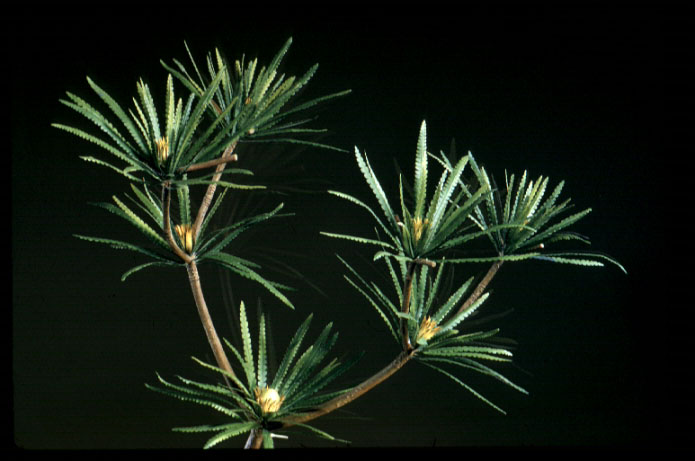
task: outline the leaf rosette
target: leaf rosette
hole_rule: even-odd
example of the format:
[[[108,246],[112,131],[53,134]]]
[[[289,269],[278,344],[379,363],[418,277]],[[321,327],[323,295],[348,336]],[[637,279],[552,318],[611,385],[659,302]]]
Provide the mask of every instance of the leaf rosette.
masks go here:
[[[327,357],[337,340],[338,333],[332,332],[332,324],[326,325],[315,341],[302,351],[302,345],[306,337],[312,319],[311,315],[302,323],[293,336],[275,373],[271,378],[268,361],[268,342],[265,316],[260,314],[257,341],[253,346],[247,315],[243,301],[240,306],[240,328],[242,343],[240,349],[225,341],[227,346],[236,358],[242,373],[236,375],[194,358],[201,365],[222,375],[226,383],[209,384],[178,377],[179,383],[175,384],[167,381],[158,375],[159,385],[145,385],[150,389],[181,400],[191,402],[212,408],[232,419],[230,423],[214,426],[208,425],[174,428],[175,431],[194,433],[203,432],[217,433],[207,441],[204,448],[210,448],[228,439],[259,429],[263,430],[263,442],[265,447],[273,447],[273,438],[283,426],[283,418],[313,411],[322,404],[348,391],[344,390],[325,391],[326,387],[356,363],[359,354],[342,362],[336,358],[326,362]],[[332,440],[339,440],[323,431],[307,424],[296,424],[320,436]]]

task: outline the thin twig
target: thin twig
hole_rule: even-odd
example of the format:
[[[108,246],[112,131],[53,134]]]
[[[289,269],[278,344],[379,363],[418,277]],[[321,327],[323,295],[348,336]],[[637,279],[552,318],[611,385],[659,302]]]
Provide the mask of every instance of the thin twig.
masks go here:
[[[219,165],[225,163],[233,162],[238,160],[238,158],[235,154],[228,157],[223,157],[205,162],[200,163],[191,165],[184,169],[184,168],[179,169],[180,172],[190,172],[208,168]]]

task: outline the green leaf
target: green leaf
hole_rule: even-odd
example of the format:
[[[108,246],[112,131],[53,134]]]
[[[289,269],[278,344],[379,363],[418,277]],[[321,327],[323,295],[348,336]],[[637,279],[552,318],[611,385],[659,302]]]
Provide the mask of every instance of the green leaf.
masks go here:
[[[131,184],[131,188],[137,197],[140,201],[145,210],[153,220],[156,223],[163,223],[163,214],[161,204],[161,202],[156,202],[154,198],[150,194],[146,184],[143,184],[144,189],[144,193],[138,188],[133,184]]]
[[[201,120],[203,113],[207,108],[223,76],[223,71],[221,70],[212,82],[208,86],[204,93],[200,97],[198,102],[191,113],[190,120],[186,125],[181,134],[176,156],[173,162],[173,166],[179,167],[181,162],[186,163],[190,158],[181,158],[182,153],[186,151],[192,142],[193,136]],[[192,151],[187,157],[191,156],[198,152]]]
[[[281,203],[273,210],[269,212],[263,213],[240,220],[229,226],[223,228],[210,235],[204,242],[200,242],[198,248],[198,252],[201,257],[210,253],[215,254],[221,251],[240,234],[254,225],[261,223],[271,218],[278,216],[279,211],[285,206]],[[209,250],[206,249],[215,242],[214,247]],[[222,237],[220,241],[215,243],[220,237]]]
[[[153,98],[150,92],[149,87],[141,78],[136,86],[141,101],[144,107],[147,118],[146,120],[151,134],[151,140],[154,141],[161,138],[160,129],[156,108],[155,107]]]
[[[503,414],[506,414],[506,412],[496,405],[490,401],[481,394],[465,383],[450,373],[446,371],[439,367],[425,361],[419,361],[429,367],[443,374],[451,379],[455,382],[463,387],[475,396],[496,410]]]
[[[625,273],[627,273],[626,269],[614,259],[608,256],[597,253],[567,252],[561,253],[547,253],[534,257],[534,259],[543,260],[558,263],[586,266],[596,266],[601,267],[605,265],[595,259],[602,259],[615,265]]]
[[[367,183],[374,194],[382,210],[386,216],[391,227],[396,228],[396,222],[395,215],[380,184],[369,163],[365,153],[364,158],[356,146],[355,148],[355,155],[359,168],[363,175]]]
[[[260,425],[256,422],[247,422],[245,423],[234,423],[222,426],[220,426],[225,428],[224,431],[209,439],[206,443],[203,448],[206,449],[210,448],[228,439],[251,431]]]
[[[455,258],[439,261],[435,262],[461,263],[483,263],[501,261],[518,261],[535,258],[541,254],[537,252],[533,252],[533,253],[505,255],[486,257]]]
[[[437,311],[432,317],[432,319],[436,324],[440,324],[444,318],[455,305],[459,302],[463,295],[468,289],[473,280],[473,277],[471,277],[454,292],[447,300]],[[440,273],[443,271],[440,269]]]
[[[216,198],[214,203],[209,209],[207,214],[199,230],[199,235],[201,236],[206,235],[206,230],[213,217],[216,213],[224,199],[228,190],[227,188],[223,188]]]
[[[415,204],[414,218],[420,219],[424,219],[424,207],[426,195],[427,181],[427,156],[426,123],[424,120],[421,125],[417,144],[415,164],[415,178],[414,182]]]
[[[129,157],[128,155],[104,141],[80,129],[60,124],[54,123],[50,126],[60,129],[77,136],[102,148],[126,163],[135,168],[135,171],[142,171],[151,174],[151,168],[139,160]],[[128,176],[130,180],[132,178]]]
[[[219,396],[207,392],[203,392],[180,386],[175,385],[166,381],[157,374],[158,380],[166,387],[164,389],[145,384],[147,388],[154,391],[180,400],[192,402],[201,405],[210,407],[228,416],[237,417],[238,411],[227,407],[228,402],[221,400]]]
[[[115,249],[124,249],[141,253],[156,259],[161,262],[170,262],[175,263],[179,261],[168,259],[165,257],[140,246],[117,240],[86,236],[77,234],[73,234],[74,237],[84,240],[97,243],[102,243],[110,246]]]
[[[329,237],[345,239],[360,243],[375,245],[388,248],[394,250],[396,249],[391,245],[382,241],[349,235],[332,233],[326,232],[320,232],[320,234]]]
[[[462,357],[456,358],[429,357],[425,360],[432,362],[446,363],[473,370],[478,373],[492,377],[505,384],[524,394],[528,394],[528,392],[505,377],[500,373],[472,359]]]
[[[400,242],[397,237],[393,235],[391,230],[383,224],[381,220],[371,208],[367,205],[361,201],[347,194],[335,191],[328,191],[329,194],[342,198],[355,204],[363,208],[369,212],[374,218],[387,235],[391,238],[395,245],[400,246]]]
[[[91,156],[80,156],[81,159],[91,163],[93,163],[110,168],[132,181],[137,181],[136,177],[131,175],[123,169],[119,168],[104,161]]]
[[[258,375],[257,379],[258,387],[262,388],[266,386],[267,376],[267,367],[268,369],[267,360],[266,340],[265,321],[265,317],[261,312],[259,326],[258,355],[258,362],[257,367]]]
[[[106,92],[97,85],[94,81],[87,77],[88,84],[107,105],[123,124],[131,136],[138,145],[141,151],[147,151],[146,144],[130,118],[115,100]]]
[[[334,441],[346,443],[350,443],[349,441],[336,438],[331,435],[312,426],[305,424],[297,424],[298,427],[301,427],[307,429],[316,434],[324,438]]]
[[[168,243],[160,236],[158,232],[154,230],[115,196],[111,197],[117,205],[123,212],[122,216],[132,223],[140,231],[153,242],[158,244],[161,248],[169,249]]]
[[[576,213],[549,227],[535,235],[533,238],[525,239],[517,243],[510,246],[509,251],[511,251],[525,247],[536,245],[543,242],[543,240],[551,236],[555,233],[573,224],[591,212],[591,207],[580,212]]]
[[[310,314],[300,326],[295,333],[285,353],[276,373],[271,388],[281,388],[285,376],[291,364],[295,357],[308,330],[313,314]]]
[[[444,324],[440,325],[440,329],[439,334],[444,333],[452,329],[470,315],[477,310],[477,308],[481,306],[489,296],[489,292],[482,295],[470,306],[465,310],[457,314]]]
[[[157,266],[174,266],[181,265],[173,262],[150,262],[148,263],[142,264],[134,267],[125,272],[121,277],[121,281],[125,281],[128,277],[137,272],[148,267]]]
[[[385,323],[392,336],[396,341],[400,343],[400,340],[390,320],[371,296],[370,296],[361,288],[354,282],[346,276],[346,280],[363,296],[367,299],[367,300],[374,308]]]
[[[249,389],[254,389],[257,385],[256,377],[253,364],[254,362],[252,347],[252,343],[249,328],[245,307],[243,301],[240,303],[240,329],[242,337],[244,358],[243,364],[247,379]]]
[[[281,394],[290,395],[298,388],[302,386],[314,370],[332,347],[337,338],[337,334],[329,335],[333,324],[329,323],[323,330],[313,345],[308,348],[297,361],[291,372],[283,384],[282,390]]]
[[[450,176],[437,196],[437,200],[430,207],[430,212],[428,216],[429,221],[432,228],[437,230],[437,235],[441,232],[449,233],[454,231],[454,229],[458,227],[458,223],[463,220],[456,222],[456,226],[446,226],[455,228],[450,231],[445,227],[440,229],[440,222],[444,216],[448,208],[452,210],[445,215],[451,216],[456,206],[449,207],[450,201],[462,174],[464,169],[468,162],[468,157],[463,157],[458,163]],[[434,238],[435,233],[430,233],[427,237],[425,247],[429,246]],[[442,176],[442,180],[447,176],[445,171]]]
[[[248,413],[253,413],[254,409],[246,399],[251,401],[255,402],[251,394],[251,390],[246,387],[239,379],[236,375],[232,374],[225,370],[215,366],[211,365],[200,360],[193,356],[192,359],[202,366],[221,374],[233,382],[240,391],[239,393],[235,392],[230,393],[229,396],[236,401],[243,407],[245,408]],[[241,356],[231,344],[226,339],[222,339],[225,343],[236,355],[243,368],[244,366],[244,362]],[[246,400],[241,396],[245,394]]]
[[[191,224],[190,201],[190,197],[189,190],[188,186],[185,184],[177,188],[177,193],[179,204],[179,210],[180,220],[182,224]],[[186,175],[183,175],[184,179],[186,179]]]
[[[290,301],[277,287],[287,289],[288,287],[272,282],[264,278],[244,264],[241,259],[225,253],[219,252],[215,253],[206,253],[205,258],[219,263],[224,267],[247,279],[255,281],[263,286],[272,294],[284,304],[293,309],[295,308]]]

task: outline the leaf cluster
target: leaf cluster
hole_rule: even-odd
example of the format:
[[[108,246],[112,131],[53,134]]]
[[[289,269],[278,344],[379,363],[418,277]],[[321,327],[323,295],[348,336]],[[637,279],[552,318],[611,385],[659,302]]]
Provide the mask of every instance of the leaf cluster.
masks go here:
[[[222,117],[225,127],[233,138],[250,142],[284,141],[337,150],[342,150],[331,146],[302,139],[299,135],[311,135],[326,131],[305,127],[313,118],[296,118],[297,114],[305,113],[309,109],[337,97],[349,94],[348,90],[318,97],[287,108],[288,102],[295,98],[306,85],[318,69],[318,64],[314,64],[302,76],[287,76],[279,71],[280,64],[292,43],[290,37],[267,66],[259,67],[257,59],[246,61],[245,56],[231,64],[225,60],[218,49],[206,56],[205,62],[207,73],[201,70],[188,48],[191,70],[178,60],[173,60],[173,66],[162,61],[162,65],[182,82],[193,94],[204,95],[211,82],[220,76],[220,84],[216,89],[208,111],[213,120]]]
[[[318,104],[349,93],[345,91],[315,98],[300,104],[290,105],[316,72],[317,65],[312,66],[302,77],[278,75],[278,68],[292,42],[290,37],[268,66],[257,71],[258,64],[256,58],[244,66],[237,60],[232,66],[215,50],[215,60],[209,54],[207,59],[209,74],[205,79],[189,52],[197,78],[192,77],[181,63],[175,60],[177,69],[161,62],[168,72],[163,106],[158,107],[148,84],[141,79],[136,83],[137,97],[133,98],[133,107],[127,110],[88,76],[86,81],[115,119],[111,120],[98,109],[79,96],[69,92],[61,102],[92,122],[99,130],[99,135],[69,125],[54,123],[54,127],[59,128],[95,144],[126,164],[123,168],[92,156],[81,157],[87,161],[109,167],[134,182],[145,181],[159,185],[165,182],[172,185],[210,183],[211,173],[193,180],[184,175],[191,167],[219,158],[221,153],[238,143],[256,138],[266,140],[304,143],[327,148],[331,146],[302,140],[300,136],[325,131],[303,127],[312,119],[295,120],[295,116]],[[175,97],[174,77],[189,91],[186,97]],[[240,187],[240,185],[218,180],[217,185],[228,187]],[[249,174],[245,171],[231,169],[224,174]]]
[[[416,360],[437,370],[456,382],[477,397],[500,412],[505,412],[453,374],[443,369],[441,365],[453,365],[495,378],[521,392],[527,392],[501,374],[480,362],[510,362],[513,354],[509,349],[491,342],[500,330],[464,332],[461,328],[467,319],[473,316],[488,297],[487,292],[465,309],[460,309],[471,287],[474,278],[468,279],[452,292],[446,292],[451,283],[443,283],[448,267],[442,263],[435,270],[424,264],[417,268],[412,283],[409,309],[407,314],[401,311],[404,294],[403,287],[407,269],[401,263],[399,271],[387,258],[385,261],[393,290],[387,294],[375,282],[369,282],[344,260],[340,258],[350,274],[345,276],[349,284],[359,292],[376,311],[397,344],[403,344],[399,325],[404,318],[407,323],[407,333],[416,343],[414,354]]]
[[[549,178],[540,176],[535,180],[529,180],[526,170],[516,182],[514,174],[508,175],[505,171],[505,189],[501,191],[493,186],[494,182],[483,166],[478,165],[469,151],[468,157],[478,183],[484,186],[486,190],[481,203],[476,206],[470,219],[478,230],[486,235],[494,252],[502,259],[510,259],[517,260],[532,259],[585,266],[604,266],[603,261],[613,264],[625,272],[625,268],[613,258],[596,252],[580,251],[549,251],[557,242],[577,241],[584,244],[590,244],[589,238],[567,229],[591,212],[590,208],[568,215],[572,208],[571,199],[559,199],[565,183],[561,181],[553,188],[549,195]],[[453,166],[444,154],[437,158],[447,171],[453,170]]]
[[[343,234],[324,232],[327,236],[347,239],[355,242],[379,246],[383,249],[375,254],[374,259],[389,257],[404,261],[428,260],[437,261],[446,252],[469,241],[493,232],[504,225],[489,227],[476,232],[470,232],[472,225],[469,219],[483,201],[489,185],[481,185],[476,188],[470,188],[463,183],[462,176],[470,160],[469,156],[463,157],[453,167],[443,169],[432,195],[428,199],[428,160],[431,155],[427,151],[426,136],[426,123],[422,121],[416,149],[413,186],[414,206],[409,208],[404,190],[404,178],[400,177],[399,188],[400,214],[394,210],[371,166],[366,155],[355,149],[355,156],[360,171],[379,204],[381,213],[377,213],[367,204],[351,195],[336,191],[329,191],[334,195],[366,209],[378,224],[376,239]],[[475,262],[481,258],[454,259],[449,262]]]
[[[311,315],[300,325],[291,340],[277,369],[272,375],[268,363],[267,319],[260,313],[257,341],[253,343],[245,307],[243,301],[240,306],[240,331],[243,344],[238,348],[225,340],[227,346],[237,360],[242,372],[239,377],[224,370],[194,358],[202,366],[221,374],[229,384],[209,384],[178,377],[180,384],[170,383],[158,375],[160,386],[145,385],[150,389],[178,399],[210,407],[232,418],[235,422],[214,426],[206,425],[173,429],[182,432],[216,432],[207,442],[203,448],[209,448],[231,438],[262,427],[266,446],[272,446],[272,432],[282,428],[281,418],[310,411],[348,390],[325,391],[327,386],[357,362],[359,355],[343,361],[334,358],[326,363],[326,358],[337,341],[338,334],[332,331],[332,324],[326,325],[312,345],[302,349],[312,319]],[[319,429],[305,424],[300,425],[318,435],[333,440],[338,440]],[[270,406],[263,397],[264,391],[275,400]]]
[[[207,75],[202,73],[186,46],[194,71],[189,73],[184,65],[175,60],[173,67],[161,62],[168,73],[163,104],[157,104],[148,84],[141,79],[137,83],[132,109],[126,108],[88,77],[88,84],[108,110],[99,109],[71,92],[61,102],[91,122],[98,129],[94,133],[81,128],[58,123],[53,126],[93,143],[120,161],[121,165],[92,156],[82,156],[86,161],[110,168],[130,180],[131,193],[122,198],[112,196],[113,203],[95,203],[100,207],[124,219],[146,237],[146,245],[99,237],[76,235],[81,239],[139,253],[150,260],[123,273],[122,280],[147,267],[182,265],[182,258],[166,235],[170,230],[174,244],[198,261],[207,261],[221,266],[240,276],[261,284],[285,305],[293,306],[285,294],[289,287],[270,281],[259,273],[260,265],[225,251],[233,240],[252,226],[281,215],[282,204],[273,209],[213,230],[210,222],[229,188],[252,190],[264,187],[231,181],[215,175],[250,177],[254,173],[245,169],[231,168],[193,175],[195,171],[205,170],[226,162],[239,142],[265,141],[300,143],[334,149],[302,138],[323,131],[306,127],[312,118],[297,119],[312,107],[348,93],[344,91],[296,103],[297,96],[315,74],[316,64],[299,77],[279,73],[280,65],[292,42],[290,37],[267,67],[259,67],[258,60],[227,62],[217,50],[207,56]],[[193,223],[191,187],[212,184],[225,188],[217,195],[200,227],[191,230]],[[165,193],[176,197],[179,208],[178,217],[169,212]],[[174,80],[182,85],[186,96],[176,98]]]
[[[453,162],[442,151],[437,157],[427,151],[426,122],[422,121],[417,143],[412,187],[407,187],[401,174],[399,186],[400,216],[393,208],[370,164],[366,155],[355,148],[356,162],[380,209],[379,213],[356,197],[335,190],[329,193],[364,208],[377,223],[377,239],[337,233],[323,232],[326,236],[346,239],[359,243],[382,247],[374,256],[374,261],[387,256],[403,261],[421,261],[459,263],[502,261],[516,261],[531,259],[588,266],[603,266],[603,261],[608,261],[624,271],[623,267],[611,257],[597,253],[577,251],[543,251],[549,244],[571,240],[589,244],[589,239],[566,229],[589,213],[590,208],[557,220],[571,208],[570,199],[558,201],[565,182],[560,182],[546,198],[549,179],[541,176],[535,181],[528,181],[526,171],[517,184],[513,175],[506,177],[506,190],[503,196],[493,183],[484,167],[479,166],[471,153]],[[490,256],[446,258],[452,251],[464,249],[467,243],[486,236],[491,244]],[[428,198],[428,158],[434,159],[443,169],[432,195]],[[475,181],[464,181],[464,173],[469,164]],[[407,190],[412,190],[412,205],[407,199]]]
[[[570,200],[559,201],[564,182],[559,183],[547,197],[548,178],[541,177],[535,181],[529,181],[525,172],[517,183],[513,175],[506,178],[506,192],[501,194],[484,168],[479,166],[471,153],[453,162],[442,152],[438,157],[427,152],[425,121],[421,125],[416,148],[413,183],[408,186],[401,175],[399,185],[400,215],[395,212],[366,156],[355,149],[357,165],[379,207],[379,212],[353,196],[335,191],[330,193],[365,209],[377,223],[376,238],[324,232],[324,235],[380,247],[373,257],[385,261],[393,291],[387,294],[375,283],[368,280],[341,258],[348,271],[347,280],[377,312],[395,341],[407,350],[415,343],[413,352],[416,359],[444,374],[496,409],[503,411],[442,366],[453,366],[475,371],[494,378],[521,392],[525,391],[482,362],[509,362],[512,352],[491,342],[498,330],[462,333],[458,327],[480,307],[489,294],[470,294],[472,277],[445,296],[442,287],[442,275],[448,265],[472,262],[495,262],[535,259],[588,266],[603,266],[602,261],[609,261],[624,270],[620,264],[606,255],[584,252],[548,252],[543,249],[554,242],[573,240],[588,244],[588,239],[566,230],[590,211],[586,210],[562,217],[570,208]],[[491,244],[490,256],[446,258],[451,252],[465,250],[466,243],[484,236]],[[428,196],[428,161],[433,158],[443,169],[432,194]],[[474,180],[464,181],[464,171],[469,166]]]
[[[94,203],[125,220],[143,234],[150,243],[148,247],[133,244],[125,241],[74,234],[79,239],[108,245],[112,248],[131,251],[148,257],[151,261],[136,266],[126,271],[121,278],[122,282],[134,273],[146,268],[157,266],[180,266],[184,264],[161,234],[164,220],[164,208],[161,197],[152,194],[145,183],[140,187],[131,184],[132,195],[126,194],[129,204],[113,195],[114,204],[106,202]],[[192,240],[192,245],[189,252],[199,262],[206,261],[220,266],[242,277],[260,284],[284,304],[293,308],[292,304],[285,294],[291,287],[269,280],[258,273],[262,268],[259,264],[232,254],[226,251],[230,244],[244,232],[272,218],[289,216],[281,213],[283,203],[270,211],[246,218],[213,230],[210,224],[225,197],[225,190],[216,198],[200,228],[198,237]],[[174,228],[177,221],[186,226],[191,226],[191,208],[189,188],[185,183],[177,189],[179,214],[177,218],[169,216],[169,227]],[[171,233],[180,249],[187,245],[178,233]]]

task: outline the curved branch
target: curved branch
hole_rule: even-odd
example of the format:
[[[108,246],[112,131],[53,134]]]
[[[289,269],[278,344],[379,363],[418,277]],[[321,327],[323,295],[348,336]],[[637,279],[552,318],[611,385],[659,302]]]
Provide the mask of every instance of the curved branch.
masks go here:
[[[193,260],[186,265],[190,284],[201,321],[204,327],[205,333],[219,367],[233,376],[236,376],[232,369],[215,329],[213,322],[206,304],[201,285],[197,266],[195,260]]]
[[[169,184],[164,184],[162,192],[164,230],[167,241],[172,249],[186,264],[189,281],[196,306],[208,340],[216,360],[219,367],[233,376],[235,375],[227,357],[217,334],[204,297],[196,262],[195,257],[184,252],[176,243],[172,234],[170,218],[171,195]]]
[[[353,401],[378,385],[387,379],[404,366],[415,354],[414,349],[408,352],[402,351],[391,363],[371,377],[349,391],[325,403],[317,410],[307,413],[290,416],[281,420],[284,428],[294,425],[304,423],[324,415],[337,409]]]
[[[499,269],[504,262],[500,260],[493,263],[483,278],[476,287],[473,292],[459,309],[457,315],[469,309],[472,304],[482,295],[487,286],[496,274]]]

